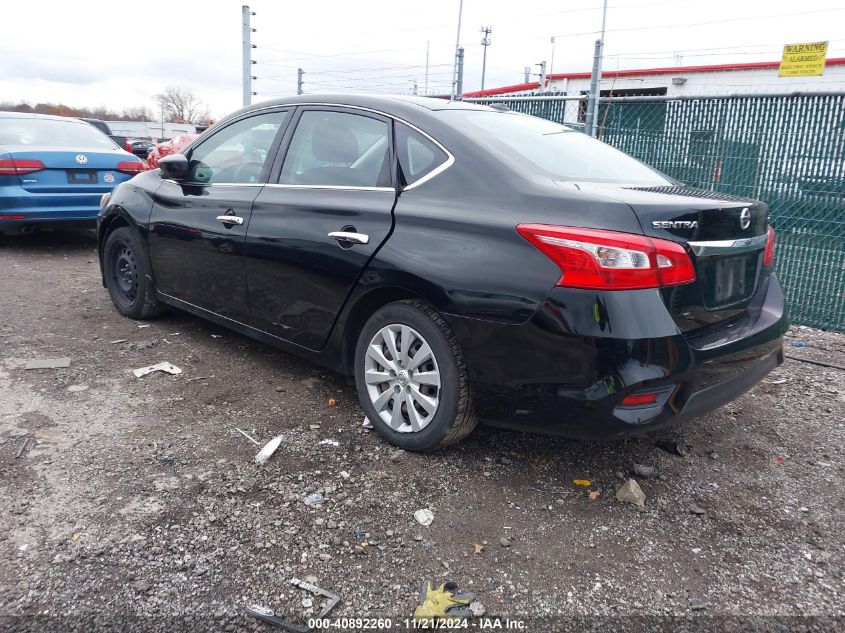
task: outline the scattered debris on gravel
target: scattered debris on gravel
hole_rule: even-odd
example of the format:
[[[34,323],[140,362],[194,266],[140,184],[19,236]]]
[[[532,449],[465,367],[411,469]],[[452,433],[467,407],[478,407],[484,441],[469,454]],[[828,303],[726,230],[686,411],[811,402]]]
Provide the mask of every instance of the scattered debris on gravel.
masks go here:
[[[646,496],[636,480],[632,479],[628,479],[617,489],[616,496],[617,500],[638,506],[645,506]]]

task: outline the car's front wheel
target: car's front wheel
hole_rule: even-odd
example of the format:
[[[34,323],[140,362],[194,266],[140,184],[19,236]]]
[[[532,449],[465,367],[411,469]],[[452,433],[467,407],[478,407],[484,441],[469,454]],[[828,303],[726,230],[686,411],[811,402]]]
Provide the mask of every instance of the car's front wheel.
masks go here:
[[[155,299],[151,282],[149,278],[149,267],[140,239],[136,231],[128,227],[120,227],[108,235],[103,251],[103,266],[106,285],[113,303],[122,315],[136,319],[146,319],[154,316],[162,310],[161,304]]]
[[[393,444],[407,450],[416,451],[433,450],[459,441],[471,432],[477,423],[471,401],[467,373],[460,348],[451,329],[438,313],[429,306],[419,301],[402,301],[384,306],[372,315],[360,333],[356,350],[354,373],[358,394],[365,412],[380,435]]]

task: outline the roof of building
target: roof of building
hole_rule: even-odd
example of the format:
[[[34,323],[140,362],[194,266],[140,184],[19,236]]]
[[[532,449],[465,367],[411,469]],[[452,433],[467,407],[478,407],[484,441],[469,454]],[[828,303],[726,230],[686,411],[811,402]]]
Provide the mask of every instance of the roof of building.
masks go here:
[[[684,66],[621,70],[610,70],[602,72],[602,78],[625,77],[652,75],[694,73],[745,70],[778,68],[781,61],[772,61],[770,62],[756,62],[725,64]],[[528,82],[518,84],[464,93],[463,97],[477,97],[492,96],[517,92],[529,91],[539,88],[539,82]],[[547,76],[547,80],[578,79],[587,79],[591,78],[591,72],[573,72],[569,73],[554,73]],[[826,66],[845,64],[845,57],[826,59]]]

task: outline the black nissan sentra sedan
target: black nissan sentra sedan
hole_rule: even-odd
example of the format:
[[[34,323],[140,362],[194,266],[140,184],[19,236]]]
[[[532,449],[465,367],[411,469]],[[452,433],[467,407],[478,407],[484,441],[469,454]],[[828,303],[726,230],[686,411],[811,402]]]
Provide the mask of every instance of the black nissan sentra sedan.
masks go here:
[[[128,317],[146,320],[167,306],[185,310],[353,377],[364,412],[386,440],[404,449],[424,451],[456,442],[471,432],[478,421],[575,437],[608,438],[637,434],[708,412],[750,389],[783,360],[784,297],[773,267],[775,237],[762,202],[689,188],[597,140],[550,121],[480,105],[412,97],[310,95],[250,106],[217,123],[182,153],[162,158],[159,170],[142,173],[104,197],[99,218],[99,249],[103,280],[117,309]]]

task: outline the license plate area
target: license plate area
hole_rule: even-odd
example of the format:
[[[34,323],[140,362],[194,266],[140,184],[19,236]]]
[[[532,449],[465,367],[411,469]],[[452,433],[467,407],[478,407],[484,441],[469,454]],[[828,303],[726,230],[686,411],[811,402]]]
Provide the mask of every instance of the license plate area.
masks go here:
[[[67,170],[67,179],[69,184],[95,184],[98,182],[96,170]]]
[[[734,256],[710,258],[700,264],[700,278],[704,289],[703,294],[705,308],[712,309],[722,308],[743,302],[752,296],[756,287],[758,264],[760,256],[760,252],[754,252]]]

